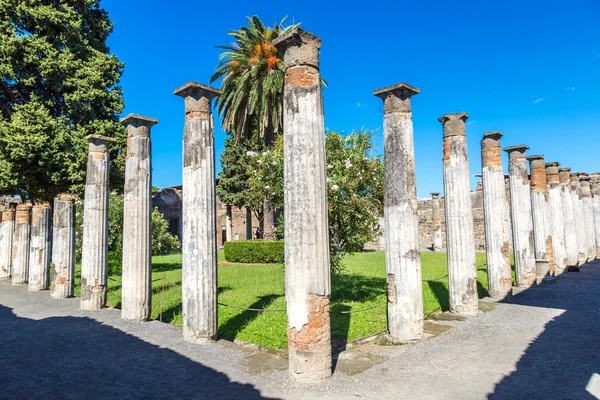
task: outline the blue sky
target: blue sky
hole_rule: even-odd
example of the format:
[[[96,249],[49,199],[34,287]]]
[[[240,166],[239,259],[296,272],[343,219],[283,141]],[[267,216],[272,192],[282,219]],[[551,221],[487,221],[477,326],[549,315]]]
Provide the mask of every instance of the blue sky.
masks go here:
[[[330,86],[324,90],[325,125],[329,130],[377,129],[376,142],[377,153],[382,153],[382,101],[371,94],[373,90],[403,81],[420,88],[421,93],[412,100],[418,197],[428,197],[431,191],[443,191],[441,154],[442,130],[437,118],[445,113],[468,112],[467,133],[472,175],[481,172],[480,140],[484,132],[498,129],[505,134],[501,145],[528,144],[531,154],[544,154],[547,161],[557,161],[575,171],[600,172],[600,3],[594,0],[500,1],[379,1],[371,4],[252,1],[207,2],[184,0],[167,2],[156,0],[103,0],[102,4],[109,12],[115,27],[109,41],[111,49],[126,65],[122,81],[126,107],[123,114],[136,113],[160,119],[160,123],[153,128],[153,185],[163,187],[181,183],[181,147],[184,116],[182,99],[171,94],[174,89],[190,80],[208,83],[221,51],[213,46],[228,44],[232,41],[227,32],[246,24],[246,16],[257,15],[268,25],[287,15],[289,21],[302,22],[302,28],[322,38],[321,71]],[[215,116],[217,162],[226,136],[219,130],[220,119]]]

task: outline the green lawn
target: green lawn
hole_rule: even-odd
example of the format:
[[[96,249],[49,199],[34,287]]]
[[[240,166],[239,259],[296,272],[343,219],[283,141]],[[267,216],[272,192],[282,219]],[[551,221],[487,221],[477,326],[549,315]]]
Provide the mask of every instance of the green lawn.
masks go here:
[[[386,329],[386,309],[385,305],[386,293],[385,252],[364,252],[345,258],[346,271],[332,280],[331,312],[332,337],[350,341],[377,333]],[[250,308],[264,308],[270,310],[285,310],[284,285],[284,266],[279,264],[259,265],[225,263],[222,251],[219,251],[219,302],[227,305]],[[254,343],[270,348],[283,348],[287,345],[285,312],[256,312],[233,309],[219,305],[219,335],[228,338],[235,338]],[[181,255],[153,256],[153,278],[152,319],[158,319],[162,307],[162,321],[181,326]],[[448,310],[447,267],[445,253],[421,253],[422,263],[424,308],[425,316],[436,310]],[[487,276],[484,253],[477,253],[477,275],[479,298],[487,296]],[[121,300],[121,276],[110,276],[108,284],[108,305],[119,308]],[[380,305],[364,312],[354,313],[341,313],[346,311],[363,309]],[[165,277],[164,298],[162,293],[163,273]]]

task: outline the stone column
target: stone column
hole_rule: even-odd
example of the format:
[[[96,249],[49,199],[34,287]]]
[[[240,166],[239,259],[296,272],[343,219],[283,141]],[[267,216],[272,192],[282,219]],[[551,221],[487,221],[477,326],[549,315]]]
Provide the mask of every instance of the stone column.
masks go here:
[[[448,260],[449,282],[449,294],[450,312],[470,316],[478,314],[478,300],[472,206],[465,122],[468,118],[468,114],[464,113],[456,114],[446,114],[438,119],[443,124],[443,168],[445,200],[446,236],[446,244]]]
[[[0,227],[0,279],[9,279],[12,274],[12,265],[13,241],[15,226],[15,219],[16,205],[15,203],[11,203],[6,211],[2,212],[2,217]]]
[[[250,209],[246,207],[246,240],[252,240],[253,238],[252,219],[252,213]]]
[[[574,209],[574,201],[570,181],[570,168],[559,168],[559,180],[561,187],[561,193],[564,210],[565,222],[565,248],[567,259],[567,266],[578,266],[578,245],[577,228],[576,215]]]
[[[565,221],[564,208],[562,196],[562,188],[560,184],[559,175],[558,162],[547,162],[545,165],[548,194],[548,207],[550,224],[549,224],[552,235],[552,242],[554,265],[554,276],[559,275],[563,273],[567,266],[567,259],[565,243]]]
[[[29,258],[31,222],[31,210],[32,206],[29,202],[23,204],[19,204],[16,209],[15,226],[13,241],[14,242],[12,266],[12,284],[14,285],[27,283],[28,275]]]
[[[440,193],[431,193],[432,199],[432,245],[433,251],[438,252],[444,251],[443,250],[442,229],[441,225],[440,206],[440,202],[439,197]]]
[[[49,289],[50,262],[51,242],[51,232],[52,210],[48,203],[42,202],[33,206],[32,211],[29,264],[28,279],[28,291],[37,291]]]
[[[545,165],[545,160],[543,155],[533,155],[525,158],[530,162],[531,203],[534,234],[534,247],[536,262],[536,269],[537,283],[541,283],[545,279],[550,279],[554,274],[554,265],[553,242],[551,227],[549,204]],[[538,260],[544,260],[548,262],[542,263]]]
[[[116,141],[111,138],[98,135],[88,135],[89,147],[84,204],[84,218],[82,244],[81,279],[81,295],[80,306],[82,310],[100,310],[106,303],[107,272],[108,238],[108,216],[109,176],[110,160],[109,149],[110,143]]]
[[[513,243],[512,216],[510,205],[510,181],[509,174],[504,174],[505,191],[505,195],[506,207],[508,211],[507,216],[506,224],[508,228],[509,245],[510,253],[513,254]]]
[[[57,299],[68,298],[74,295],[75,252],[76,215],[75,202],[75,198],[68,194],[61,194],[54,199],[54,211],[51,270],[52,279],[51,296]]]
[[[414,139],[410,98],[420,91],[416,88],[403,83],[373,91],[374,95],[384,100],[384,150],[385,168],[384,191],[384,217],[386,245],[386,264],[388,295],[387,309],[389,337],[392,342],[399,343],[421,339],[423,334],[423,306],[421,268],[419,248],[419,234],[416,186],[416,176],[414,158]],[[439,226],[439,200],[433,200],[438,203],[437,217]]]
[[[576,222],[575,229],[577,240],[577,256],[578,258],[577,265],[582,265],[586,263],[587,259],[587,241],[585,227],[585,219],[583,209],[583,202],[581,190],[581,185],[579,177],[579,173],[570,173],[570,179],[571,193],[573,204],[574,217]]]
[[[214,133],[213,120],[211,109],[211,99],[220,94],[218,89],[191,81],[174,91],[175,95],[183,97],[185,102],[185,125],[183,139],[183,231],[182,254],[182,298],[183,335],[185,340],[194,343],[206,343],[217,339],[217,287],[216,197],[215,176]]]
[[[524,287],[528,287],[532,285],[536,282],[536,270],[534,246],[534,239],[531,200],[531,191],[526,159],[525,152],[530,147],[523,145],[518,145],[504,148],[509,155],[510,195],[511,199],[511,211],[513,226],[514,257],[515,261],[516,281],[518,286]]]
[[[151,221],[152,203],[151,129],[159,120],[134,114],[130,114],[120,120],[127,128],[128,137],[126,158],[124,194],[123,241],[122,278],[122,319],[133,321],[143,321],[149,319],[151,314],[152,274],[152,226]]]
[[[591,190],[593,205],[594,223],[595,241],[595,246],[596,258],[600,258],[600,176],[595,174],[592,175]]]
[[[590,176],[586,173],[581,173],[579,177],[581,185],[581,194],[583,206],[583,212],[585,224],[586,250],[586,254],[587,262],[594,260],[596,252],[595,243],[594,215],[593,210],[593,203],[591,195]]]
[[[274,43],[284,56],[285,64],[283,117],[284,127],[284,208],[286,296],[288,325],[289,372],[292,379],[301,382],[313,382],[330,377],[332,364],[330,334],[330,269],[324,123],[321,80],[319,69],[319,51],[322,41],[312,34],[296,28],[276,39]]]
[[[226,204],[226,241],[232,241],[232,205],[228,204],[227,206]]]
[[[482,162],[482,178],[483,200],[484,221],[488,278],[488,290],[490,297],[500,299],[504,298],[512,292],[512,278],[511,271],[509,227],[507,223],[509,211],[506,200],[504,174],[502,167],[500,140],[503,134],[497,131],[485,133],[481,142]]]

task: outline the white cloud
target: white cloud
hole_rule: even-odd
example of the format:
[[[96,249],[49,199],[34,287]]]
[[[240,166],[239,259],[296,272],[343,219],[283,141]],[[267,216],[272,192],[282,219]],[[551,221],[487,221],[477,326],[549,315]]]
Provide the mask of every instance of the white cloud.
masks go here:
[[[545,98],[540,98],[536,99],[533,103],[534,104],[536,104],[540,102],[545,100]]]
[[[477,120],[470,120],[466,122],[466,125],[471,125],[477,122],[475,121]]]
[[[361,106],[360,102],[358,102],[357,105],[358,108],[362,107]]]
[[[575,89],[575,87],[568,87],[564,90],[569,91],[574,91]]]

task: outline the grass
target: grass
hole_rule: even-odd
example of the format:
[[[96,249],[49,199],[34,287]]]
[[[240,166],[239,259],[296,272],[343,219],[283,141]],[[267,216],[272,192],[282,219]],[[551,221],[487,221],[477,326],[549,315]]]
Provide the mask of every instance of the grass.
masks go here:
[[[386,330],[386,306],[386,285],[385,252],[363,252],[347,257],[344,262],[346,268],[344,273],[332,279],[331,311],[332,337],[337,339],[351,341]],[[219,302],[230,306],[248,308],[263,308],[269,310],[285,310],[284,283],[284,267],[280,264],[238,264],[224,262],[223,252],[219,250]],[[226,338],[236,338],[270,348],[285,348],[287,344],[285,312],[257,312],[234,309],[219,305],[219,335]],[[153,274],[152,319],[159,319],[162,305],[162,321],[181,326],[181,254],[153,257]],[[446,253],[421,253],[422,268],[424,311],[426,315],[437,310],[448,311],[448,286]],[[487,296],[487,274],[484,253],[477,253],[477,280],[479,298]],[[108,283],[108,305],[119,308],[121,303],[121,276],[110,276]],[[356,313],[343,313],[347,311],[369,309]],[[76,280],[76,293],[80,286]],[[162,291],[163,282],[165,286],[164,297]]]

